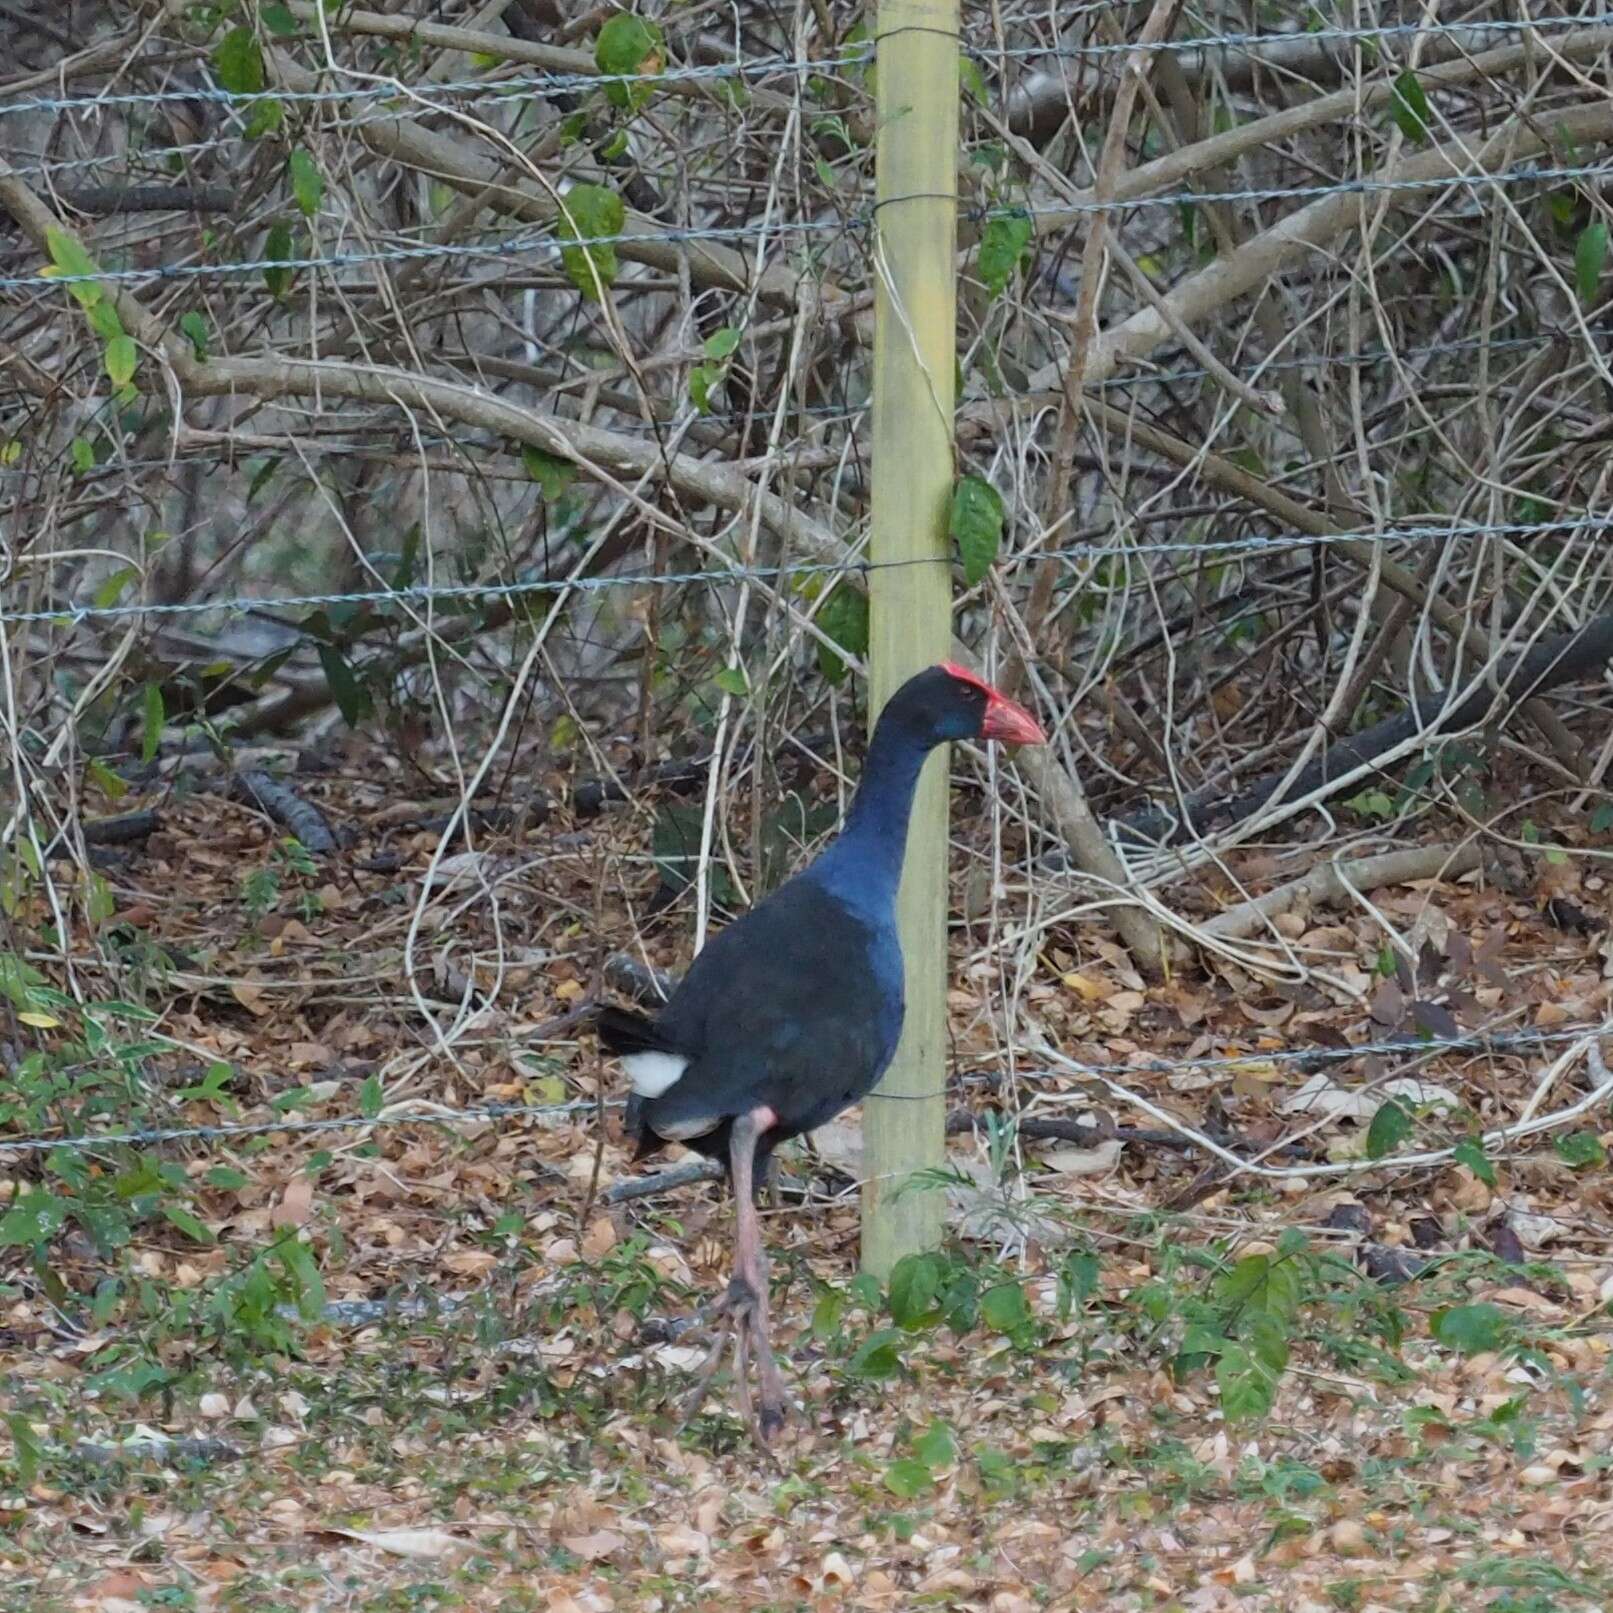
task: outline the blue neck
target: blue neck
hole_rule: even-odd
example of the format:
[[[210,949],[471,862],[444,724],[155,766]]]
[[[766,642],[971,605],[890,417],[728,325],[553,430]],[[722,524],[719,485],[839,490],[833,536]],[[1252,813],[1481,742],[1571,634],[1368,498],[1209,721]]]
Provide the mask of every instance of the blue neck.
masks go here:
[[[819,859],[814,872],[841,898],[858,909],[884,918],[894,906],[902,872],[909,819],[920,770],[932,746],[904,727],[881,723],[877,728],[867,756],[863,776],[840,836]]]

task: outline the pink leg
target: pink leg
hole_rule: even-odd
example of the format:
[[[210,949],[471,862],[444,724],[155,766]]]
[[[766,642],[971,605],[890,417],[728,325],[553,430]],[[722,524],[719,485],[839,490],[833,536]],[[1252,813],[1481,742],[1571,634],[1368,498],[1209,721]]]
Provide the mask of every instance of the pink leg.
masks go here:
[[[760,1383],[759,1431],[765,1444],[784,1422],[786,1401],[782,1378],[771,1349],[770,1334],[768,1262],[762,1242],[753,1191],[754,1153],[760,1134],[775,1122],[772,1110],[762,1108],[740,1117],[733,1124],[730,1146],[731,1172],[736,1208],[736,1244],[735,1277],[751,1291],[749,1332],[754,1344]],[[741,1332],[741,1350],[743,1354],[746,1334]]]
[[[755,1148],[760,1135],[777,1121],[772,1109],[762,1107],[735,1118],[731,1126],[730,1167],[736,1210],[736,1242],[733,1278],[717,1307],[734,1335],[739,1406],[759,1443],[765,1445],[783,1423],[787,1401],[782,1379],[770,1346],[768,1268],[753,1197]],[[727,1338],[720,1334],[685,1409],[686,1418],[698,1409],[726,1349]],[[753,1412],[749,1381],[750,1358],[753,1348],[759,1377],[759,1406]]]

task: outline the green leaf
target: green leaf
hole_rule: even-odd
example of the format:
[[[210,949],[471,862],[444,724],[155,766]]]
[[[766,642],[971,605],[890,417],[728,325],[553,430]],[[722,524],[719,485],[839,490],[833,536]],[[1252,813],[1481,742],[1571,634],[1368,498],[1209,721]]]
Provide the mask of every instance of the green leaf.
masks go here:
[[[94,277],[99,273],[98,265],[81,243],[67,232],[52,227],[46,229],[46,244],[54,269],[59,276]]]
[[[889,1286],[889,1306],[892,1317],[898,1326],[911,1332],[933,1324],[941,1315],[936,1302],[943,1274],[941,1257],[932,1252],[904,1255],[892,1269]]]
[[[1606,833],[1613,829],[1613,802],[1604,801],[1598,805],[1590,820],[1589,827],[1592,833]]]
[[[48,1241],[65,1222],[69,1206],[67,1201],[42,1191],[32,1191],[22,1195],[0,1219],[0,1245],[38,1245]]]
[[[86,474],[95,468],[96,462],[94,451],[89,441],[81,436],[75,436],[70,443],[70,456],[76,470],[82,474]]]
[[[120,334],[108,342],[104,356],[104,362],[107,374],[116,386],[126,386],[132,380],[139,362],[139,350],[133,338],[127,335]]]
[[[356,728],[372,708],[369,696],[357,679],[348,661],[336,646],[322,643],[317,646],[317,652],[333,697],[344,720],[350,728]]]
[[[174,1095],[182,1103],[211,1103],[215,1098],[224,1097],[235,1078],[235,1070],[219,1058],[206,1067],[206,1073],[195,1086],[185,1087]]]
[[[325,187],[324,179],[312,156],[305,150],[299,147],[292,150],[288,160],[288,167],[294,200],[305,217],[313,217],[318,211],[323,199]]]
[[[720,668],[714,676],[713,681],[720,690],[737,698],[742,698],[748,695],[749,691],[748,681],[742,668],[737,666]]]
[[[13,1441],[17,1474],[21,1486],[26,1488],[32,1485],[38,1474],[43,1453],[43,1447],[34,1432],[30,1421],[20,1412],[7,1414],[6,1422]]]
[[[199,361],[204,361],[207,357],[207,345],[210,332],[207,321],[201,313],[191,310],[182,315],[178,322],[179,329],[191,342],[195,358]]]
[[[1606,1152],[1599,1138],[1594,1134],[1587,1132],[1578,1132],[1559,1136],[1554,1141],[1554,1149],[1560,1159],[1571,1168],[1578,1169],[1588,1166],[1602,1166],[1606,1160]]]
[[[95,591],[92,597],[93,604],[98,608],[105,609],[118,603],[132,583],[137,580],[139,574],[134,567],[122,567],[109,575]]]
[[[295,252],[290,224],[278,221],[269,230],[265,244],[264,255],[266,266],[263,271],[265,284],[271,295],[278,300],[284,295],[291,285],[294,271],[289,263]]]
[[[1296,1262],[1262,1253],[1244,1256],[1228,1271],[1219,1276],[1212,1286],[1213,1298],[1226,1309],[1273,1315],[1281,1319],[1291,1319],[1297,1312],[1300,1296],[1298,1267]]]
[[[847,1365],[848,1374],[855,1377],[870,1378],[886,1378],[895,1375],[901,1367],[897,1346],[903,1335],[898,1329],[879,1329],[865,1339],[852,1356]]]
[[[299,31],[299,24],[287,6],[276,0],[270,2],[259,9],[259,18],[268,31],[280,37],[291,37]]]
[[[204,1224],[188,1210],[176,1204],[166,1202],[162,1207],[162,1213],[170,1223],[198,1243],[210,1244],[216,1241],[214,1236]]]
[[[123,328],[115,307],[109,298],[100,297],[95,301],[85,305],[86,316],[93,331],[104,341],[110,343],[124,337]]]
[[[1027,1325],[1031,1319],[1031,1312],[1023,1287],[1015,1280],[988,1289],[981,1297],[980,1308],[981,1320],[993,1331],[1005,1334],[1013,1334]]]
[[[1575,249],[1575,280],[1579,301],[1587,307],[1594,299],[1606,260],[1608,245],[1608,227],[1603,219],[1597,218],[1581,232]]]
[[[1509,1331],[1506,1313],[1492,1303],[1478,1303],[1436,1311],[1431,1320],[1431,1332],[1436,1341],[1465,1355],[1470,1356],[1499,1349]]]
[[[979,105],[986,106],[990,100],[983,73],[973,57],[966,54],[959,54],[959,78],[965,93]]]
[[[937,1421],[913,1442],[913,1451],[916,1458],[930,1469],[948,1466],[957,1460],[957,1446],[952,1432],[946,1423]]]
[[[110,801],[119,801],[128,794],[129,784],[97,758],[90,758],[86,763],[86,776]]]
[[[726,376],[726,366],[701,364],[691,367],[688,388],[690,399],[702,414],[710,413],[712,408],[711,397],[712,389],[722,383]]]
[[[1000,296],[1015,275],[1028,249],[1034,228],[1029,214],[1016,213],[990,217],[981,233],[976,266],[977,274],[992,297]]]
[[[305,1320],[316,1321],[322,1317],[325,1303],[325,1288],[309,1247],[293,1238],[275,1246],[278,1257],[287,1275],[298,1287],[298,1310]]]
[[[263,92],[266,80],[262,51],[254,34],[249,27],[237,26],[225,34],[213,51],[212,59],[214,71],[221,88],[233,95],[249,95]]]
[[[205,1174],[203,1181],[210,1187],[223,1191],[238,1191],[248,1185],[249,1179],[244,1173],[234,1168],[225,1166],[212,1166]]]
[[[1408,1112],[1398,1103],[1390,1099],[1377,1110],[1369,1126],[1366,1142],[1366,1156],[1373,1160],[1383,1158],[1412,1133],[1412,1122]]]
[[[1407,139],[1420,144],[1427,141],[1431,114],[1428,100],[1415,71],[1408,68],[1399,75],[1394,82],[1391,100],[1391,110],[1396,123]]]
[[[148,682],[145,687],[143,701],[142,762],[150,763],[159,749],[165,723],[165,704],[161,688],[156,682]]]
[[[254,141],[280,130],[284,117],[284,108],[279,99],[267,95],[252,102],[246,115],[245,138]]]
[[[741,340],[741,333],[736,327],[724,326],[707,338],[702,346],[707,357],[719,361],[728,358],[738,347]]]
[[[910,1457],[895,1460],[886,1471],[885,1484],[894,1494],[903,1499],[910,1499],[926,1493],[934,1487],[934,1477],[923,1461]]]
[[[384,1102],[384,1093],[382,1081],[377,1074],[372,1073],[365,1080],[360,1087],[359,1102],[360,1114],[367,1119],[373,1119],[380,1113]]]
[[[643,75],[651,77],[659,75],[665,64],[664,35],[656,23],[629,13],[617,13],[602,26],[596,40],[595,62],[601,74],[625,76]],[[643,105],[652,92],[648,84],[611,83],[604,86],[608,101],[619,108],[634,110]]]
[[[1481,1143],[1474,1139],[1467,1139],[1457,1145],[1453,1151],[1455,1161],[1467,1167],[1484,1185],[1492,1188],[1496,1186],[1497,1176],[1493,1165],[1486,1156]]]
[[[1000,549],[1005,517],[1005,506],[996,489],[984,479],[971,475],[960,478],[955,487],[951,507],[950,532],[957,547],[966,583],[972,586],[983,578],[996,560]]]
[[[619,268],[614,246],[606,239],[620,234],[625,220],[625,208],[621,197],[609,188],[592,184],[577,184],[562,199],[559,233],[562,240],[589,244],[562,247],[562,261],[569,278],[586,299],[600,300],[604,289],[613,284]]]
[[[839,1289],[826,1289],[819,1295],[815,1304],[811,1324],[812,1338],[821,1341],[829,1338],[839,1331],[845,1308],[845,1296]]]
[[[1247,1421],[1265,1416],[1271,1410],[1278,1379],[1238,1343],[1229,1342],[1218,1356],[1216,1376],[1223,1415],[1230,1421]]]
[[[818,611],[815,620],[820,630],[846,653],[859,658],[866,653],[868,645],[868,606],[866,596],[843,584],[834,590]],[[820,640],[817,644],[817,658],[821,673],[830,684],[840,684],[848,669],[847,661]]]
[[[1097,1289],[1100,1275],[1099,1258],[1091,1251],[1079,1250],[1068,1254],[1058,1273],[1058,1313],[1061,1321],[1067,1320],[1074,1310],[1080,1308]]]
[[[551,502],[558,499],[576,475],[576,466],[571,462],[532,446],[523,446],[521,452],[522,463],[529,477],[540,486],[544,499]]]

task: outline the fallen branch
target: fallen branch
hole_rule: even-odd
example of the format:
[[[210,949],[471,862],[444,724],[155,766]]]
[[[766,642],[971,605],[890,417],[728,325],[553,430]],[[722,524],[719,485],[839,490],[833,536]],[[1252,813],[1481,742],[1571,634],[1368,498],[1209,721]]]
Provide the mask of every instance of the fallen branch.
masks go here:
[[[159,827],[161,820],[156,810],[144,810],[112,817],[88,821],[82,825],[81,832],[85,845],[123,845],[143,840],[148,837]]]
[[[1085,1082],[1100,1084],[1113,1096],[1205,1150],[1228,1168],[1227,1176],[1245,1175],[1273,1181],[1304,1180],[1383,1173],[1448,1164],[1455,1158],[1458,1149],[1473,1141],[1487,1153],[1530,1137],[1561,1128],[1613,1099],[1613,1078],[1599,1049],[1598,1036],[1613,1033],[1612,1023],[1589,1033],[1569,1045],[1538,1081],[1536,1095],[1548,1089],[1564,1068],[1583,1052],[1596,1084],[1578,1101],[1552,1113],[1488,1131],[1459,1145],[1373,1159],[1326,1161],[1290,1166],[1273,1166],[1243,1158],[1094,1066],[1085,1065],[1048,1049],[1043,1056]],[[1072,1102],[1090,1102],[1072,1093]],[[1408,1051],[1415,1051],[1417,1044],[1408,1041]]]
[[[225,185],[168,184],[131,187],[110,185],[63,188],[59,194],[67,206],[78,212],[98,216],[108,216],[155,212],[227,213],[238,207],[240,198],[236,191]]]
[[[1357,734],[1338,741],[1299,772],[1279,795],[1289,769],[1268,772],[1230,798],[1220,786],[1185,798],[1179,814],[1152,807],[1115,823],[1127,837],[1151,844],[1172,844],[1206,835],[1214,828],[1242,822],[1265,808],[1321,792],[1356,775],[1375,760],[1417,738],[1428,740],[1490,721],[1503,721],[1525,702],[1597,670],[1613,656],[1613,614],[1598,616],[1579,628],[1545,639],[1491,678],[1480,680],[1466,697],[1452,705],[1441,696],[1410,704],[1405,710]]]
[[[719,1161],[700,1158],[645,1176],[619,1180],[601,1195],[601,1202],[608,1205],[618,1204],[666,1192],[697,1183],[720,1180],[725,1176],[725,1169]]]
[[[288,829],[309,852],[318,856],[329,855],[337,849],[337,840],[325,817],[317,808],[301,799],[292,789],[269,774],[258,770],[244,770],[233,775],[232,793],[239,799],[262,810],[270,819]]]
[[[1301,878],[1227,910],[1198,926],[1200,932],[1226,939],[1246,939],[1277,915],[1288,912],[1302,901],[1321,906],[1337,901],[1357,891],[1365,892],[1422,878],[1455,878],[1480,865],[1482,858],[1480,846],[1471,842],[1458,847],[1439,845],[1394,851],[1341,863],[1330,861],[1318,864]]]

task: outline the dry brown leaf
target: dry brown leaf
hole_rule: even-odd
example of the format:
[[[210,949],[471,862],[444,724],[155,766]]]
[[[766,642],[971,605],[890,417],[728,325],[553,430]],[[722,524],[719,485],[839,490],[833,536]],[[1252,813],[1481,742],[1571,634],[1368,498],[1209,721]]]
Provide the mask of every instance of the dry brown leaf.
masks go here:
[[[588,1533],[563,1536],[560,1543],[572,1554],[585,1561],[597,1561],[611,1557],[624,1548],[627,1542],[621,1534],[609,1529],[600,1529]]]
[[[298,1175],[288,1184],[279,1202],[270,1213],[270,1225],[276,1227],[302,1227],[307,1223],[312,1207],[314,1188],[312,1179],[304,1175]]]
[[[231,994],[239,1004],[256,1016],[263,1017],[273,1012],[273,1005],[268,994],[259,986],[246,982],[233,982],[230,987]]]
[[[317,1531],[371,1546],[390,1555],[409,1558],[437,1559],[468,1550],[470,1542],[442,1530],[428,1527],[411,1527],[374,1530],[355,1530],[333,1525],[324,1525]]]

